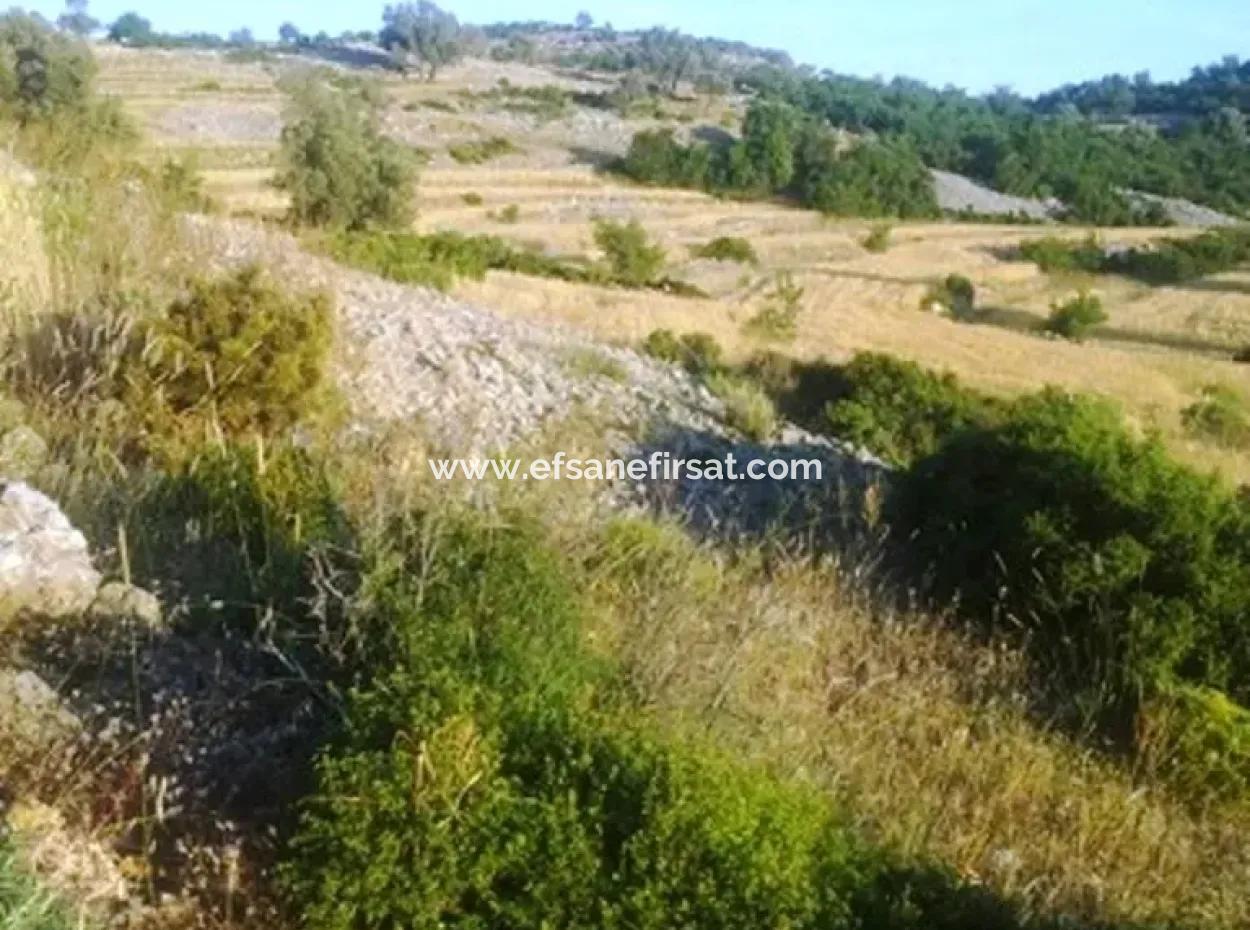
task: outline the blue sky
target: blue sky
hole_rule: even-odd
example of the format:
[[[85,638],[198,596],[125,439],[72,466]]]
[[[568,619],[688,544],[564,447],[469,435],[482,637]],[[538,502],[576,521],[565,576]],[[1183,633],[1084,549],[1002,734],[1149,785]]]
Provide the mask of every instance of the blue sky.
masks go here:
[[[570,21],[581,8],[621,29],[660,24],[703,35],[715,35],[788,50],[796,60],[859,76],[908,74],[938,84],[951,83],[980,92],[1005,83],[1025,94],[1108,73],[1148,70],[1159,80],[1184,77],[1192,66],[1236,53],[1250,58],[1250,3],[1245,0],[900,0],[779,0],[769,3],[745,3],[740,0],[647,0],[640,2],[593,0],[447,0],[446,6],[468,23],[531,18]],[[107,22],[128,9],[136,9],[162,30],[226,32],[247,25],[259,36],[273,36],[280,22],[290,19],[306,31],[376,28],[384,1],[304,0],[93,0],[91,12]],[[25,7],[55,16],[63,0],[26,0]]]

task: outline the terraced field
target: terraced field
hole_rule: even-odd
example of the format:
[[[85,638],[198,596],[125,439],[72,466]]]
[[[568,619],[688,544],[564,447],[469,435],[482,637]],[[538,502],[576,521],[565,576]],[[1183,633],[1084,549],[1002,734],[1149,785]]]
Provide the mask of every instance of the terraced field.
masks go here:
[[[420,184],[419,228],[496,234],[561,254],[593,255],[592,220],[597,217],[637,218],[668,252],[671,276],[697,285],[710,297],[694,299],[494,273],[483,282],[461,284],[456,294],[499,314],[580,328],[606,341],[636,341],[657,327],[713,333],[733,355],[746,355],[763,346],[742,332],[741,322],[754,313],[777,272],[789,271],[805,292],[798,336],[786,350],[803,357],[841,358],[859,349],[881,350],[950,371],[987,390],[1010,395],[1052,384],[1116,398],[1144,428],[1158,428],[1184,458],[1250,481],[1250,468],[1239,455],[1186,437],[1179,414],[1210,384],[1225,384],[1250,398],[1250,368],[1231,362],[1231,352],[1250,343],[1250,274],[1226,274],[1187,287],[1151,288],[1119,278],[1050,277],[1009,255],[1023,239],[1056,232],[1045,227],[957,223],[898,224],[888,251],[874,255],[860,245],[871,225],[863,221],[833,221],[779,204],[727,202],[692,192],[637,187],[604,174],[598,166],[624,149],[635,130],[668,123],[689,134],[722,132],[742,100],[676,101],[660,118],[624,119],[609,110],[574,104],[556,114],[530,112],[492,88],[557,85],[574,94],[592,94],[606,86],[593,76],[558,74],[522,65],[472,61],[449,70],[433,85],[386,76],[388,130],[430,156]],[[274,75],[295,62],[232,63],[214,55],[101,49],[103,88],[120,96],[146,127],[154,150],[196,154],[210,191],[230,212],[279,214],[284,200],[268,183],[283,106]],[[1101,296],[1111,318],[1097,338],[1079,346],[1031,332],[1055,301],[1090,286]],[[984,313],[977,323],[956,322],[918,309],[931,282],[954,272],[974,281]],[[758,267],[691,259],[689,247],[719,236],[740,236],[752,241],[761,258]],[[458,142],[506,137],[518,150],[478,165],[458,164],[447,150]],[[1100,233],[1108,243],[1131,243],[1159,236],[1160,230],[1107,230]],[[1061,229],[1064,235],[1084,236],[1085,230]]]

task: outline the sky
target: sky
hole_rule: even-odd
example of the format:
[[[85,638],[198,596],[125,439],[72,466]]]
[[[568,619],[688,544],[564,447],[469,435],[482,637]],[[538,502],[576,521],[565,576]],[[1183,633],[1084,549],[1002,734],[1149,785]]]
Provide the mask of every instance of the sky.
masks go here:
[[[1066,83],[1117,73],[1149,71],[1157,81],[1184,78],[1195,64],[1208,64],[1232,53],[1250,58],[1250,2],[1246,0],[776,0],[766,3],[731,0],[571,0],[447,0],[442,5],[469,23],[540,19],[569,23],[581,9],[621,30],[661,25],[700,35],[712,35],[787,50],[796,61],[859,76],[912,76],[937,85],[953,84],[978,93],[1005,84],[1030,95]],[[90,12],[107,23],[126,10],[136,9],[162,31],[210,31],[224,34],[247,25],[259,37],[273,37],[279,25],[288,19],[308,33],[378,28],[383,3],[324,0],[92,0]],[[64,0],[15,0],[19,4],[54,18]]]

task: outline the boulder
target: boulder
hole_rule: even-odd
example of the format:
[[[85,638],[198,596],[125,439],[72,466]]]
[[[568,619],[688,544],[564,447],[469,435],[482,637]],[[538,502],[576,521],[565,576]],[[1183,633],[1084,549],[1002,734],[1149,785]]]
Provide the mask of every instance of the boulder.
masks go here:
[[[71,741],[79,735],[83,725],[65,706],[56,692],[34,671],[0,668],[0,734],[9,747],[36,746],[47,748],[58,743]]]
[[[92,565],[86,540],[51,499],[24,483],[10,481],[0,492],[0,627],[17,617],[26,615],[54,619],[82,614],[94,602],[101,578]]]

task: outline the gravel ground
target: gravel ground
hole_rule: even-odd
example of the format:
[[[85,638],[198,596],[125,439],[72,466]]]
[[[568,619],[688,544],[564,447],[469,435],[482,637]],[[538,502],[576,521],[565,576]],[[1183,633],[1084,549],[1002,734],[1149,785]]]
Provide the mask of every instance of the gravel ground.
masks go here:
[[[943,210],[958,212],[967,210],[976,213],[990,215],[1004,215],[1018,214],[1041,220],[1054,218],[1062,212],[1064,206],[1057,200],[1044,201],[999,193],[966,177],[946,171],[932,170],[935,192],[939,206]]]
[[[339,312],[339,378],[360,431],[368,432],[394,422],[419,424],[425,438],[454,457],[495,454],[538,434],[545,425],[576,417],[602,430],[605,455],[627,457],[666,453],[675,458],[794,459],[818,460],[821,469],[798,481],[733,482],[727,479],[650,480],[611,488],[612,505],[677,511],[700,531],[738,536],[776,530],[783,523],[809,537],[815,532],[839,534],[848,493],[859,494],[886,471],[882,464],[864,451],[784,424],[772,443],[751,443],[726,424],[723,404],[683,371],[624,348],[601,345],[560,327],[541,327],[510,320],[429,289],[396,284],[304,252],[292,238],[241,221],[188,217],[192,236],[226,267],[260,261],[280,277],[333,292]]]

